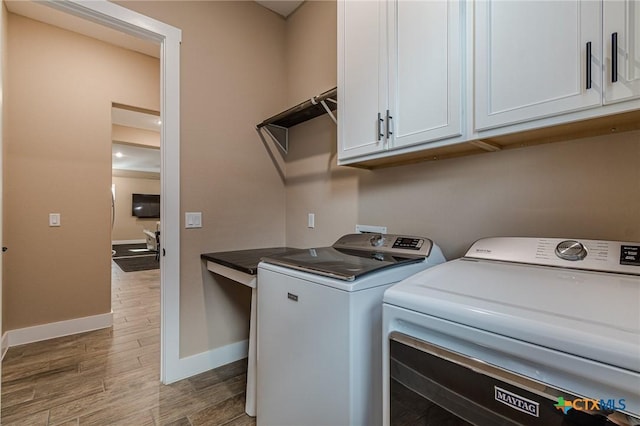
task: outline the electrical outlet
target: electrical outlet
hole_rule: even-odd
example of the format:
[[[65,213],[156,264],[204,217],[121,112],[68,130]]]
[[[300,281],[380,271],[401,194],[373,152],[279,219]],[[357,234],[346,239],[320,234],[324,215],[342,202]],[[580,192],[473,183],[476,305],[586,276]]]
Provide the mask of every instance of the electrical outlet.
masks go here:
[[[375,233],[386,234],[387,232],[387,227],[385,226],[380,226],[364,225],[356,224],[356,228],[355,229],[357,233]]]

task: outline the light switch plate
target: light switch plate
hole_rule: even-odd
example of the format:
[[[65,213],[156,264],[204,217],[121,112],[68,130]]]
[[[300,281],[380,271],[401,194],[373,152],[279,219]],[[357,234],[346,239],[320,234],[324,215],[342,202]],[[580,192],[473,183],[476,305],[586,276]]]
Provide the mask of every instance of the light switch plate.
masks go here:
[[[200,212],[186,212],[185,215],[185,228],[201,228],[202,226],[202,213]]]
[[[315,228],[315,214],[313,213],[309,213],[308,216],[308,228]]]
[[[49,226],[52,227],[57,227],[61,226],[61,217],[60,213],[50,213],[49,216]]]

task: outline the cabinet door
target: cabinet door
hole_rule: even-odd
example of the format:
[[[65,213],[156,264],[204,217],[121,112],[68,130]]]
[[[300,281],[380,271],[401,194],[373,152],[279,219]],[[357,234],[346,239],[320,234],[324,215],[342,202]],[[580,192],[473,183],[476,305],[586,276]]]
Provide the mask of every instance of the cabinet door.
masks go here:
[[[461,135],[461,86],[462,82],[461,69],[461,10],[458,0],[416,1],[398,1],[389,2],[390,88],[390,113],[392,117],[389,127],[393,147],[402,147]]]
[[[561,114],[601,105],[601,3],[596,1],[530,1],[481,0],[475,3],[475,127],[479,130]]]
[[[386,34],[386,1],[355,1],[345,0],[338,3],[338,156],[340,160],[385,150],[384,123],[378,120],[379,115],[386,111],[388,74],[387,67]]]
[[[604,89],[605,104],[640,97],[640,1],[628,0],[604,0],[604,29],[603,40],[605,56]]]

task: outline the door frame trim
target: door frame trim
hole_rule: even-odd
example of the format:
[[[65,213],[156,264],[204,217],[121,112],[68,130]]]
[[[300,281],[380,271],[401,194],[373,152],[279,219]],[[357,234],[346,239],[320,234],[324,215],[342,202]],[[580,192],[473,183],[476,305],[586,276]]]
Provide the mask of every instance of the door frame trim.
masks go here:
[[[180,47],[182,32],[177,28],[105,0],[100,0],[88,2],[80,0],[47,0],[45,4],[62,11],[143,39],[160,43],[160,110],[162,123],[161,134],[161,229],[163,253],[161,257],[161,355],[160,378],[163,383],[168,384],[179,380],[180,362]]]

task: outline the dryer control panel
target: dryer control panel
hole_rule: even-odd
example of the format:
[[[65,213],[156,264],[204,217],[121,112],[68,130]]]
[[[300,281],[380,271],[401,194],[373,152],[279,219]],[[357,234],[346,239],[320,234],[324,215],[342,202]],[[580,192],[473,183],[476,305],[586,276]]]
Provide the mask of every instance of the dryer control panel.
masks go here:
[[[624,245],[624,243],[621,247],[620,262],[623,265],[640,266],[640,244],[636,245]]]
[[[506,237],[496,237],[483,239],[475,242],[466,254],[465,258],[490,260],[579,269],[584,270],[640,275],[640,242],[618,242],[614,241],[550,238]]]
[[[566,240],[559,243],[556,247],[555,251],[557,256],[563,259],[573,261],[582,260],[587,256],[587,251],[584,245],[578,241],[574,240]]]

